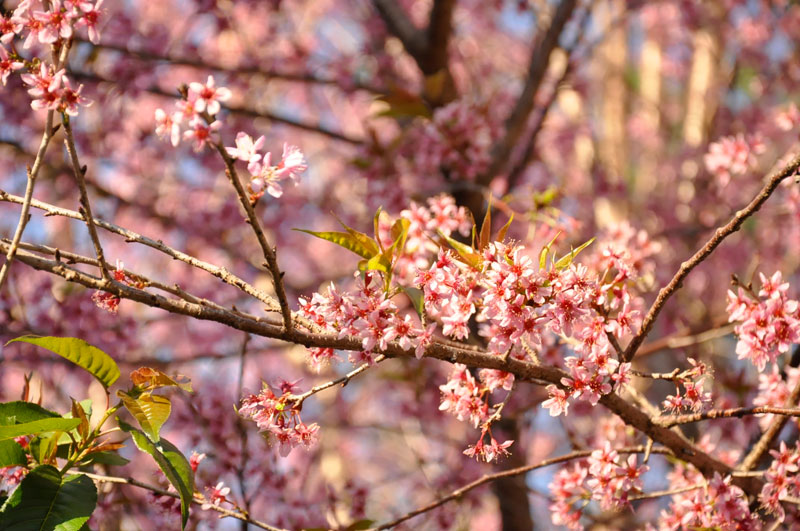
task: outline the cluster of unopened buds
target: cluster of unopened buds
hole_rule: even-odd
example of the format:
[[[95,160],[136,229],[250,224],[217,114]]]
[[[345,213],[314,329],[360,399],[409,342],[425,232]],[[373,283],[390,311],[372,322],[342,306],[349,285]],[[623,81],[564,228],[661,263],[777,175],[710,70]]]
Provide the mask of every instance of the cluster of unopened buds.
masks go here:
[[[258,152],[263,148],[265,138],[261,135],[255,142],[251,136],[243,132],[237,134],[235,147],[226,147],[227,153],[234,158],[247,163],[247,170],[253,175],[248,185],[251,203],[254,203],[263,196],[265,192],[276,198],[282,197],[283,191],[280,182],[288,179],[297,184],[298,175],[306,170],[307,166],[303,153],[295,146],[284,144],[281,160],[276,165],[272,165],[272,154],[268,151],[264,156]]]
[[[116,314],[120,303],[120,298],[112,293],[97,290],[92,294],[92,299],[98,307],[106,310],[111,313]],[[124,270],[124,266],[122,262],[118,260],[116,264],[116,268],[112,271],[112,277],[116,282],[135,287],[142,290],[145,286],[142,280],[129,274]]]
[[[310,448],[315,444],[318,438],[319,425],[315,423],[307,426],[301,419],[299,410],[294,407],[295,397],[290,391],[286,390],[278,397],[270,387],[266,386],[257,394],[252,394],[242,399],[242,404],[239,410],[240,415],[255,422],[259,430],[272,442],[277,442],[280,456],[286,456],[294,448],[300,446]]]
[[[776,272],[770,277],[760,274],[762,288],[756,295],[752,289],[740,286],[735,294],[732,290],[728,292],[728,304],[729,322],[739,321],[733,330],[739,339],[735,350],[740,359],[748,359],[763,373],[767,363],[774,363],[779,355],[787,352],[792,344],[800,342],[800,306],[797,300],[789,299],[787,293],[790,284],[783,282],[781,272]]]
[[[646,464],[639,464],[636,454],[629,455],[627,459],[623,459],[607,440],[603,448],[594,451],[588,459],[558,471],[548,488],[554,500],[550,507],[552,522],[556,525],[563,525],[570,529],[583,529],[580,522],[584,500],[596,500],[604,510],[624,508],[628,503],[630,494],[641,491],[643,486],[642,475],[650,469]],[[579,502],[576,507],[575,501]]]

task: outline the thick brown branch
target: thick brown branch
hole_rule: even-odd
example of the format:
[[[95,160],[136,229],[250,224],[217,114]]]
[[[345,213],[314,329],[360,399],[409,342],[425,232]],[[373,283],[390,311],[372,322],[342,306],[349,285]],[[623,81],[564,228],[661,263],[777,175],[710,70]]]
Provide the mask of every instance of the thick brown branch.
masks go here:
[[[425,33],[414,25],[399,3],[394,0],[372,0],[376,10],[386,25],[390,33],[397,37],[401,42],[406,50],[415,60],[419,61],[425,53],[427,45]]]
[[[578,450],[561,456],[545,460],[533,465],[528,465],[491,474],[486,474],[474,481],[455,490],[449,494],[426,505],[410,512],[392,521],[380,525],[375,528],[380,530],[393,528],[403,522],[437,508],[450,501],[458,499],[468,492],[490,482],[527,473],[537,469],[591,456],[592,450]],[[647,449],[643,446],[621,448],[616,450],[620,454],[643,453]],[[665,448],[653,448],[652,453],[671,455],[670,451]]]
[[[55,261],[47,260],[26,252],[20,252],[18,260],[40,270],[51,272],[68,280],[94,289],[98,289],[174,313],[222,323],[235,329],[310,347],[321,347],[359,351],[363,349],[362,342],[357,338],[312,333],[296,328],[288,330],[284,327],[253,319],[239,314],[199,305],[182,300],[172,299],[117,283],[109,285],[98,278]],[[648,414],[614,393],[602,396],[600,403],[626,423],[672,451],[675,456],[693,465],[706,477],[711,477],[715,472],[725,476],[734,472],[730,467],[699,449],[680,434],[655,423]],[[568,374],[558,368],[534,364],[512,358],[505,360],[500,356],[433,343],[425,350],[425,356],[453,363],[461,363],[469,367],[497,369],[509,372],[523,380],[547,382],[558,385]],[[734,483],[744,489],[749,495],[757,496],[764,483],[757,477],[734,477]],[[413,351],[407,351],[393,342],[381,353],[389,357],[413,357]],[[6,249],[8,245],[0,242],[0,250]]]
[[[452,18],[456,0],[434,0],[430,15],[430,19],[427,32],[426,52],[420,66],[422,71],[427,74],[433,74],[447,67],[448,61],[448,46],[453,27]]]
[[[744,221],[755,213],[772,194],[783,180],[795,174],[800,166],[800,155],[796,155],[790,162],[769,177],[765,185],[755,198],[744,208],[738,211],[726,225],[718,228],[704,246],[689,259],[681,264],[680,268],[672,279],[659,293],[644,319],[639,331],[627,347],[625,354],[625,360],[630,361],[635,355],[638,349],[652,328],[659,314],[668,300],[680,287],[683,281],[693,269],[701,263],[730,235],[738,230]]]
[[[488,185],[498,173],[502,171],[509,158],[511,152],[524,130],[529,116],[535,105],[535,96],[546,72],[551,54],[558,44],[559,37],[576,6],[578,0],[562,0],[556,9],[550,24],[544,35],[532,51],[524,87],[505,123],[505,133],[503,137],[492,149],[492,160],[487,171],[477,179],[480,185]]]

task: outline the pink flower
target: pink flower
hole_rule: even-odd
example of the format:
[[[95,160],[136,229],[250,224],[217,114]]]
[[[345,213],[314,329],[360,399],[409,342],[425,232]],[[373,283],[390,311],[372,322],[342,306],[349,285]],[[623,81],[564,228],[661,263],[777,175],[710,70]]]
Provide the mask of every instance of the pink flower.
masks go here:
[[[198,152],[202,150],[206,144],[213,141],[212,136],[221,126],[220,122],[216,120],[209,124],[206,123],[203,119],[196,115],[189,124],[190,129],[186,130],[183,135],[185,140],[194,140],[194,150]]]
[[[162,109],[158,108],[155,112],[156,127],[155,131],[159,138],[165,139],[168,138],[173,146],[173,147],[177,146],[181,139],[180,130],[180,123],[183,116],[181,112],[175,112],[169,115]]]
[[[555,417],[562,414],[567,415],[569,406],[568,397],[568,393],[563,389],[559,388],[554,385],[550,385],[546,388],[550,397],[550,398],[542,403],[542,407],[549,410],[549,415]]]
[[[62,10],[61,4],[61,0],[51,0],[49,11],[35,11],[32,17],[42,23],[41,27],[38,34],[39,41],[44,44],[50,44],[54,43],[60,38],[69,39],[72,35],[72,26],[71,21],[74,16],[72,11]]]
[[[234,158],[248,163],[248,171],[252,174],[256,175],[261,173],[262,167],[260,163],[262,159],[262,155],[257,152],[263,147],[265,139],[263,135],[259,137],[255,142],[252,137],[243,132],[238,132],[236,138],[236,147],[226,147],[227,153]]]
[[[91,42],[97,44],[100,40],[100,35],[97,27],[101,14],[100,6],[103,4],[104,0],[98,0],[93,6],[91,2],[85,1],[81,1],[78,3],[79,7],[82,12],[78,18],[77,25],[83,25],[87,27],[89,38]]]
[[[224,102],[229,100],[231,96],[230,90],[224,87],[216,87],[213,76],[209,76],[205,85],[198,82],[193,82],[189,84],[189,89],[190,99],[196,99],[195,109],[199,112],[207,111],[209,115],[214,115],[218,113],[220,109],[220,102]]]
[[[24,67],[24,63],[22,62],[11,59],[6,49],[0,44],[0,82],[5,86],[8,78],[11,73]]]
[[[215,487],[205,487],[208,494],[207,501],[201,505],[202,510],[208,510],[213,506],[217,507],[224,503],[230,503],[226,496],[230,493],[230,488],[224,486],[224,482],[220,481]]]

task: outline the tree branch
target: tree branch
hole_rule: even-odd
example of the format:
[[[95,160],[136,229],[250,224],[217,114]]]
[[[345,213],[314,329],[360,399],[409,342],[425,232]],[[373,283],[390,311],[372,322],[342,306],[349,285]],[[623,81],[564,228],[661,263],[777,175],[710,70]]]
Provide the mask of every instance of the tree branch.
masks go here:
[[[408,520],[437,508],[452,500],[458,499],[468,492],[487,483],[500,479],[524,474],[537,469],[565,462],[590,456],[593,450],[577,450],[561,456],[545,460],[533,465],[528,465],[491,474],[485,474],[480,478],[456,490],[445,496],[389,522],[381,524],[374,529],[380,530],[390,529]],[[642,453],[646,452],[644,446],[622,448],[615,450],[620,454]],[[665,448],[653,448],[652,453],[671,455],[670,451]]]
[[[524,87],[512,111],[506,120],[504,137],[492,148],[490,165],[486,172],[477,179],[478,185],[488,185],[497,174],[501,172],[508,160],[511,151],[524,130],[529,116],[535,105],[535,96],[546,72],[551,54],[558,44],[559,37],[576,6],[578,0],[562,0],[557,7],[550,24],[544,35],[532,51]]]
[[[711,419],[732,418],[740,418],[746,416],[762,414],[772,414],[781,415],[784,423],[790,417],[800,417],[800,409],[796,408],[784,407],[757,406],[759,407],[746,407],[726,409],[712,410],[701,413],[678,415],[667,415],[659,417],[653,419],[653,423],[665,427],[670,427],[678,425],[693,423]],[[753,467],[748,468],[743,468],[740,470],[748,470]]]
[[[755,213],[772,194],[783,180],[795,174],[800,166],[800,155],[796,155],[790,162],[769,177],[766,184],[754,199],[744,208],[738,211],[726,225],[718,228],[704,246],[689,259],[681,264],[680,268],[669,283],[662,289],[645,317],[639,331],[630,342],[625,352],[624,360],[629,361],[634,357],[639,347],[647,336],[666,302],[681,286],[683,281],[691,271],[706,259],[722,242],[725,238],[738,230],[744,221]]]
[[[283,280],[283,274],[278,266],[276,249],[269,244],[263,231],[260,221],[255,213],[254,207],[242,185],[235,168],[234,162],[220,141],[214,145],[223,160],[226,167],[226,173],[235,190],[239,200],[247,215],[247,220],[257,239],[266,260],[266,264],[272,276],[274,288],[276,293],[286,330],[290,332],[293,327],[292,313],[289,307]]]
[[[785,403],[786,408],[770,408],[781,411],[770,411],[779,415],[773,420],[763,434],[751,451],[742,462],[738,470],[748,471],[756,467],[763,455],[769,451],[787,422],[790,416],[800,416],[800,410],[796,409],[786,409],[795,407],[800,397],[800,383],[798,383]]]
[[[373,4],[376,10],[386,25],[390,33],[399,39],[408,53],[419,63],[425,53],[427,45],[425,33],[417,27],[415,27],[399,3],[394,0],[373,0]]]
[[[141,488],[162,496],[167,496],[175,498],[180,498],[177,493],[168,491],[156,486],[145,483],[129,477],[123,477],[107,476],[84,472],[78,472],[84,475],[99,483],[108,483],[123,484]],[[217,512],[226,517],[232,517],[269,531],[287,531],[281,528],[278,528],[252,518],[240,512],[213,505],[209,505],[209,509]],[[204,496],[196,492],[191,502],[197,505],[201,505],[207,502]]]

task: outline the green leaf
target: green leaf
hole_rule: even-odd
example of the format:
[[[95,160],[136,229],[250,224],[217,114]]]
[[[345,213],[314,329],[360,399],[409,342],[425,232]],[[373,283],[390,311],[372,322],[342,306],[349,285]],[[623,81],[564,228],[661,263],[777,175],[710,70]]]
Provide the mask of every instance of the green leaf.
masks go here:
[[[446,235],[440,231],[437,233],[455,250],[465,263],[476,269],[480,268],[482,261],[481,255],[475,252],[473,248],[454,239]]]
[[[23,466],[27,464],[26,454],[21,446],[16,441],[10,440],[0,441],[0,468],[12,466]]]
[[[81,421],[78,419],[49,418],[29,422],[4,426],[0,426],[0,440],[6,440],[25,435],[30,435],[48,432],[63,431],[68,431],[73,429],[79,425]]]
[[[14,402],[0,403],[0,426],[18,423],[23,423],[50,418],[60,418],[60,415],[56,413],[43,408],[37,404],[31,402],[19,401],[12,401]]]
[[[366,530],[371,528],[375,522],[375,520],[367,519],[361,519],[347,526],[346,531],[359,531]]]
[[[402,289],[410,299],[415,310],[420,318],[422,318],[424,311],[424,292],[418,288],[412,287],[406,287]]]
[[[555,241],[561,233],[561,231],[559,231],[544,248],[542,248],[539,258],[539,265],[540,269],[544,269],[546,266],[546,260],[550,250]]]
[[[309,234],[330,242],[334,243],[351,251],[365,259],[369,259],[380,252],[378,245],[371,239],[367,236],[362,234],[365,238],[359,238],[349,233],[333,231],[327,232],[319,232],[302,229],[293,229],[295,230]]]
[[[512,214],[506,224],[501,228],[496,237],[494,241],[500,242],[504,241],[508,230],[514,218],[513,214]]]
[[[144,433],[120,420],[119,425],[122,430],[131,433],[134,442],[140,450],[152,456],[161,470],[178,492],[181,500],[182,528],[185,528],[194,491],[194,478],[190,463],[180,451],[171,443],[162,437],[156,444],[147,438]]]
[[[589,240],[578,247],[572,250],[571,252],[557,260],[553,266],[557,269],[564,269],[570,265],[575,257],[579,253],[591,244],[595,239],[594,237]]]
[[[380,252],[384,252],[384,248],[381,241],[379,229],[380,217],[382,211],[382,207],[378,207],[373,219],[374,231],[374,238],[378,245],[380,250]]]
[[[491,196],[488,203],[486,214],[483,221],[481,227],[478,245],[478,250],[483,250],[487,247],[490,242],[491,236]]]
[[[12,340],[7,343],[18,342],[24,342],[36,345],[49,350],[61,356],[86,370],[94,376],[108,389],[120,376],[119,368],[112,358],[104,352],[81,339],[68,337],[52,337],[24,336]]]
[[[97,452],[89,455],[83,463],[90,464],[99,464],[109,466],[122,466],[127,464],[131,461],[114,452]]]
[[[171,377],[156,369],[145,367],[141,367],[130,374],[132,383],[143,390],[148,391],[163,387],[178,387],[183,390],[188,392],[192,392],[191,383],[187,377],[179,376]]]
[[[171,402],[165,397],[145,393],[137,397],[134,397],[122,391],[118,391],[117,395],[122,401],[127,410],[134,416],[142,429],[152,441],[158,442],[160,429],[167,420],[171,412]]]
[[[42,465],[31,471],[7,500],[0,511],[0,529],[7,531],[49,530],[56,531],[80,531],[89,519],[96,505],[97,499],[97,490],[91,478],[81,474],[62,477],[54,466]]]

